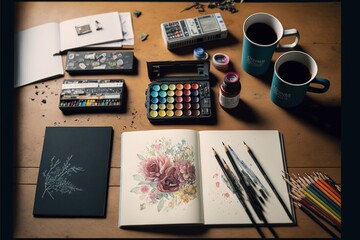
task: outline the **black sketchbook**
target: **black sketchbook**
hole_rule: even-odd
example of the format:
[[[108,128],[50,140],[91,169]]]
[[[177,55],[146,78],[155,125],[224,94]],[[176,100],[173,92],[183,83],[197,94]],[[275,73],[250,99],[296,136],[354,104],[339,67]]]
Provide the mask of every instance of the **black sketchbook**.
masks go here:
[[[47,127],[45,133],[44,141],[38,177],[33,213],[34,217],[105,217],[106,213],[106,209],[108,186],[108,180],[111,154],[113,131],[112,127]]]

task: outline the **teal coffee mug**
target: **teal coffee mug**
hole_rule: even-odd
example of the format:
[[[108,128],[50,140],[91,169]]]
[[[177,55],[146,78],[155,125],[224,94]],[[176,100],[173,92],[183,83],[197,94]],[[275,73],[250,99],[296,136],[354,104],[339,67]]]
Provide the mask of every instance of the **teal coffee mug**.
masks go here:
[[[294,107],[300,104],[303,100],[307,92],[320,93],[324,93],[329,89],[330,81],[323,78],[317,77],[318,68],[314,59],[309,55],[300,51],[290,51],[281,55],[276,61],[274,66],[274,70],[270,92],[270,99],[278,106],[286,108]],[[318,87],[310,86],[311,83]]]
[[[249,16],[243,23],[243,43],[241,65],[246,72],[251,75],[263,75],[268,69],[275,51],[280,51],[291,50],[298,44],[300,37],[298,30],[294,29],[284,29],[280,21],[272,15],[265,13],[256,13]],[[289,36],[295,36],[294,42],[290,44],[279,44],[281,39]]]

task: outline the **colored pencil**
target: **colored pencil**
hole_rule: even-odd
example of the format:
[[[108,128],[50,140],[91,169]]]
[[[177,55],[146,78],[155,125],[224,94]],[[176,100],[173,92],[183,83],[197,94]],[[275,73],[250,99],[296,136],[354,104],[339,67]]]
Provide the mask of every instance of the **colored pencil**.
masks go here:
[[[308,210],[305,206],[298,203],[298,204],[295,205],[297,206],[308,216],[314,221],[328,233],[334,238],[339,239],[339,237],[327,227],[317,218],[313,215],[312,211]]]
[[[290,195],[297,205],[310,217],[315,221],[317,221],[320,226],[332,236],[338,238],[335,234],[324,225],[324,224],[318,220],[321,219],[339,232],[341,232],[341,197],[340,192],[334,184],[326,182],[323,175],[317,172],[312,175],[304,174],[307,176],[303,176],[292,174],[293,177],[283,172],[282,177],[291,187],[291,193]]]
[[[252,223],[255,227],[257,231],[262,238],[266,238],[264,234],[257,223],[252,215],[252,214],[245,202],[245,201],[242,196],[241,192],[236,183],[235,179],[231,176],[229,167],[227,165],[225,161],[222,161],[217,153],[213,147],[213,149],[214,155],[223,172],[229,183],[235,192],[236,195],[244,209],[250,219]]]
[[[301,182],[297,176],[296,182],[298,183],[296,191],[293,191],[296,189],[292,189],[293,194],[294,193],[296,192],[301,198],[305,198],[307,199],[315,205],[322,209],[332,216],[333,217],[339,222],[341,222],[340,217],[340,213],[335,211],[329,206],[323,202],[319,200],[319,198],[310,192],[300,184]]]
[[[310,210],[316,215],[320,218],[322,219],[332,226],[337,230],[340,232],[341,232],[341,226],[338,221],[337,221],[321,209],[317,208],[317,206],[312,205],[307,199],[303,199],[294,195],[290,193],[289,195],[295,200],[299,203],[305,206]]]
[[[250,148],[245,142],[243,142],[245,146],[247,151],[253,160],[264,177],[267,182],[270,186],[272,190],[281,204],[283,208],[287,214],[289,218],[293,220],[293,217],[285,203],[277,191],[275,187],[272,183],[268,177],[266,173],[263,169],[259,162]]]
[[[341,199],[326,188],[325,188],[314,180],[311,176],[307,176],[309,177],[307,178],[311,183],[314,186],[321,191],[329,198],[338,206],[341,207]]]
[[[318,201],[322,203],[324,205],[329,206],[329,208],[333,210],[333,212],[340,216],[340,207],[328,197],[321,191],[319,189],[312,186],[304,182],[306,181],[301,178],[298,179],[303,180],[303,185],[304,192],[306,192],[309,194]]]

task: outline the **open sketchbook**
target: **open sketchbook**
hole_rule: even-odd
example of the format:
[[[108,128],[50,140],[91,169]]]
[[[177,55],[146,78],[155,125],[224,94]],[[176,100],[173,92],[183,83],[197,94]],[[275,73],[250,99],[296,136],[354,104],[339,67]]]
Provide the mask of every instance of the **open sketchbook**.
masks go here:
[[[15,76],[14,87],[18,87],[43,80],[59,77],[64,75],[64,70],[61,56],[59,53],[72,49],[111,49],[120,48],[124,45],[134,45],[134,36],[130,12],[111,12],[67,20],[59,23],[52,22],[37,26],[18,32],[15,38],[16,42],[15,55]]]
[[[287,184],[282,178],[282,171],[287,172],[283,143],[282,134],[275,130],[244,130],[200,131],[181,129],[172,130],[158,130],[123,132],[121,138],[121,169],[119,215],[119,227],[174,224],[179,225],[197,224],[210,225],[250,225],[251,221],[234,193],[229,186],[219,165],[214,156],[213,148],[217,151],[218,155],[226,161],[228,160],[224,148],[223,143],[231,147],[239,158],[246,163],[267,191],[268,196],[263,205],[265,215],[269,224],[295,224],[288,216],[263,176],[244,147],[243,140],[249,145],[293,216],[294,210],[289,197],[289,190]],[[245,201],[257,222],[261,225],[262,221],[255,214],[248,201]]]

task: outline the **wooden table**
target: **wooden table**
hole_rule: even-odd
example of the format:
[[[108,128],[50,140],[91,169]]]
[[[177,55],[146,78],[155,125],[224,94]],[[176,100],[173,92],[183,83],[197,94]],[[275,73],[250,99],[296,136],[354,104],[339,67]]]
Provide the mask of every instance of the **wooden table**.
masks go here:
[[[157,238],[188,237],[220,238],[227,237],[240,238],[259,237],[254,227],[212,227],[200,230],[194,229],[189,230],[166,228],[160,231],[144,230],[124,230],[117,227],[118,222],[120,169],[120,152],[121,132],[126,131],[152,129],[189,128],[198,130],[211,129],[277,129],[284,134],[287,161],[290,173],[300,174],[321,171],[332,177],[337,183],[341,184],[341,26],[341,2],[323,3],[245,3],[236,5],[238,12],[234,14],[216,9],[206,9],[205,13],[221,12],[230,34],[227,41],[208,43],[202,45],[210,56],[220,51],[230,57],[234,70],[240,74],[242,87],[240,106],[237,111],[229,112],[222,110],[216,98],[217,125],[152,125],[146,117],[144,92],[149,82],[146,61],[181,60],[193,60],[192,47],[170,52],[164,45],[160,31],[160,24],[166,21],[201,15],[195,8],[181,13],[179,12],[191,3],[106,2],[17,2],[16,7],[16,29],[21,30],[48,22],[58,22],[68,19],[95,14],[114,11],[125,12],[141,11],[142,15],[138,18],[132,15],[135,34],[134,54],[138,60],[138,75],[120,75],[127,82],[128,94],[127,113],[113,114],[99,114],[63,115],[58,107],[59,95],[63,78],[59,78],[18,88],[15,92],[15,135],[14,139],[15,157],[14,238],[66,238],[132,238],[153,237]],[[37,178],[41,155],[45,126],[113,126],[114,136],[110,175],[107,211],[107,216],[103,219],[34,218],[32,214]],[[243,38],[242,25],[246,17],[255,12],[267,12],[277,17],[283,24],[285,28],[297,28],[301,36],[299,49],[312,55],[318,64],[320,76],[331,80],[331,86],[327,93],[318,95],[309,93],[301,107],[290,110],[281,109],[270,101],[269,92],[272,72],[260,78],[254,77],[244,72],[240,65]],[[324,238],[330,236],[297,208],[297,226],[275,228],[281,238]],[[216,96],[224,74],[211,66],[211,71],[216,81],[212,88]],[[141,33],[149,34],[147,40],[141,41],[139,37]],[[274,62],[281,53],[275,53],[273,57]],[[271,237],[271,233],[264,229],[267,236]],[[66,72],[64,77],[70,77]]]

